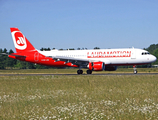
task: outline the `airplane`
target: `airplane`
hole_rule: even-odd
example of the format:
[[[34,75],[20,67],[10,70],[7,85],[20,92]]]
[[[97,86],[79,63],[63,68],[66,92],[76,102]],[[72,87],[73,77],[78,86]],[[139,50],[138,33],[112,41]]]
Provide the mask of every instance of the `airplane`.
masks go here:
[[[80,69],[78,71],[77,69],[77,74],[83,74],[83,72],[82,68],[88,68],[87,73],[88,74],[92,74],[92,71],[104,71],[102,70],[109,71],[113,71],[117,70],[117,66],[127,66],[132,65],[134,69],[134,73],[136,74],[137,72],[136,67],[134,66],[139,65],[149,64],[156,61],[157,58],[149,53],[149,52],[145,50],[132,48],[116,49],[101,49],[81,50],[61,50],[41,51],[34,48],[33,46],[18,28],[10,28],[13,41],[16,51],[16,53],[9,54],[8,57],[19,60],[33,63],[42,65],[58,67],[76,67]]]

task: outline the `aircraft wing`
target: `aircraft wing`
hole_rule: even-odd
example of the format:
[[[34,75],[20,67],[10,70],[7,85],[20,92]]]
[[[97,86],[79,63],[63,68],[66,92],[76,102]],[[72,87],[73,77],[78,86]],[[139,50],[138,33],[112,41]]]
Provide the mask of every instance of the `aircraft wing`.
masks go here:
[[[53,59],[57,61],[64,61],[68,63],[69,62],[70,62],[75,65],[86,65],[90,62],[89,61],[84,59],[78,58],[69,57],[57,56],[52,56]]]

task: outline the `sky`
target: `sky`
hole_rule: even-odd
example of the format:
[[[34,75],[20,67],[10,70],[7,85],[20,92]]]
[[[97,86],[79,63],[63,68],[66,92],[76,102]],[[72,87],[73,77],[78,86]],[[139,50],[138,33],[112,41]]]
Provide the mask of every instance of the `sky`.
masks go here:
[[[10,27],[17,27],[25,36],[32,44],[36,49],[47,48],[65,49],[72,48],[84,48],[93,49],[94,47],[98,47],[102,49],[111,48],[129,48],[133,47],[138,48],[146,48],[153,44],[158,44],[158,0],[0,0],[0,48],[9,50],[11,49],[15,52],[14,46],[10,31]]]

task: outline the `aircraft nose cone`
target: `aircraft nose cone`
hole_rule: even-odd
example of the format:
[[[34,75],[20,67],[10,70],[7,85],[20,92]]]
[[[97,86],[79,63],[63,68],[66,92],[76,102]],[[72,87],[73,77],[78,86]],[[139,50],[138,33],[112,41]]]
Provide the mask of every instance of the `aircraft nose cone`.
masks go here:
[[[152,60],[151,58],[152,62],[154,62],[158,59],[153,55],[152,56]]]

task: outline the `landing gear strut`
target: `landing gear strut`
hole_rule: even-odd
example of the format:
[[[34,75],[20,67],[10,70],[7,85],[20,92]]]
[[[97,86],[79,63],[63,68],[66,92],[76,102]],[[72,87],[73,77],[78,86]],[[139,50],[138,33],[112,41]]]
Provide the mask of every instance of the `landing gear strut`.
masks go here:
[[[133,66],[134,72],[134,74],[137,74],[137,69],[135,65]]]
[[[77,74],[83,74],[83,70],[81,70],[81,66],[79,66],[79,70],[77,70]]]

